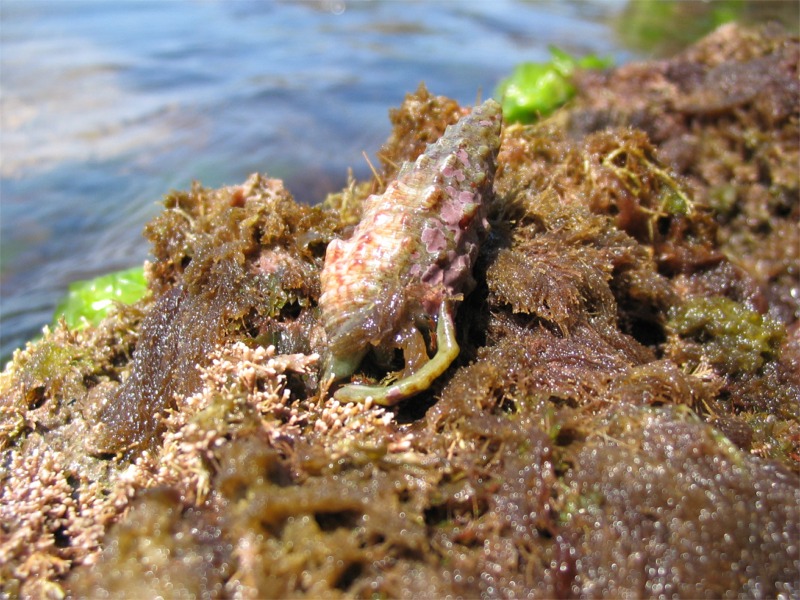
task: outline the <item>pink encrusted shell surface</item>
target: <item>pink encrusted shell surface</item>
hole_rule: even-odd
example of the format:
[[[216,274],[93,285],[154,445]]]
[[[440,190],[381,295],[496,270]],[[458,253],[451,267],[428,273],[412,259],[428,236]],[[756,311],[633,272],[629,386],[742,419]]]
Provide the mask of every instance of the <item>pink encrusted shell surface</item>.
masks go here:
[[[475,286],[471,273],[486,224],[486,203],[491,191],[502,121],[500,105],[489,99],[453,125],[413,163],[405,163],[383,194],[370,196],[365,202],[362,219],[349,239],[332,241],[328,246],[321,278],[322,293],[319,301],[330,354],[326,357],[324,379],[340,379],[353,373],[366,353],[373,347],[387,348],[399,347],[423,324],[437,324],[443,314],[452,319],[450,306]],[[405,356],[406,362],[413,362],[413,357]]]

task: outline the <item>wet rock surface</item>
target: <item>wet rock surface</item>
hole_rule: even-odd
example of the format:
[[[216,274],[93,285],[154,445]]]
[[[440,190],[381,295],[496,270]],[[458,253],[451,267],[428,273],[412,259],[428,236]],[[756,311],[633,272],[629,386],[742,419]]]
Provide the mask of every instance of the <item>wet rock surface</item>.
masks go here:
[[[327,344],[317,305],[325,249],[330,240],[348,236],[368,194],[381,191],[403,161],[412,160],[461,114],[457,104],[421,88],[392,113],[393,133],[381,153],[382,177],[352,184],[317,207],[301,205],[276,181],[256,174],[241,186],[171,193],[145,233],[153,246],[149,297],[78,333],[59,326],[18,354],[0,378],[0,590],[22,597],[124,597],[136,590],[166,597],[445,597],[791,596],[800,593],[800,414],[800,286],[798,268],[798,42],[780,30],[724,27],[675,58],[582,76],[577,99],[543,123],[505,127],[497,165],[489,232],[475,265],[476,288],[464,299],[456,319],[461,355],[428,391],[393,408],[341,403],[319,393],[320,356]],[[355,377],[375,378],[369,363]]]

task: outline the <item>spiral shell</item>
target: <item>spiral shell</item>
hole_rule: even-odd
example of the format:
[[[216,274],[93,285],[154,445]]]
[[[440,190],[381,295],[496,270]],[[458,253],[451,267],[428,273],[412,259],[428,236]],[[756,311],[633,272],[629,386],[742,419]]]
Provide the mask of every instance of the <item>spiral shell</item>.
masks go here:
[[[365,200],[362,219],[348,240],[334,240],[329,244],[321,277],[322,292],[319,303],[329,346],[323,378],[341,379],[353,373],[369,349],[398,343],[396,338],[426,323],[439,325],[442,318],[452,319],[451,304],[473,288],[472,269],[486,224],[486,202],[491,190],[500,138],[502,116],[500,105],[489,99],[453,125],[413,163],[405,163],[383,194],[371,196]]]

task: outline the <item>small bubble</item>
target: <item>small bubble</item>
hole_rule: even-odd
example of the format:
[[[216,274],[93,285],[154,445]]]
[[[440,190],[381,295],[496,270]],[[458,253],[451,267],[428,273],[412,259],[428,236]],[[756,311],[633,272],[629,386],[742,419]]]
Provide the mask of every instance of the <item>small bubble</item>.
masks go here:
[[[331,0],[326,3],[325,7],[327,11],[334,15],[340,15],[344,13],[346,9],[346,3],[342,0]]]

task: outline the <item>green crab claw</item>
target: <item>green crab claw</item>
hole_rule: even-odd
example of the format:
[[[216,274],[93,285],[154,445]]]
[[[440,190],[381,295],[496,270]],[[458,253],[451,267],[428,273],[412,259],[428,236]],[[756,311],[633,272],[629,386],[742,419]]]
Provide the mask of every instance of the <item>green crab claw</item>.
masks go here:
[[[435,355],[416,372],[387,386],[380,386],[351,384],[344,386],[334,393],[334,398],[342,402],[365,402],[370,397],[375,404],[386,406],[392,406],[404,399],[414,395],[428,388],[434,380],[444,372],[458,355],[460,349],[456,339],[456,333],[452,310],[449,301],[445,300],[440,307],[437,326],[437,350]]]

